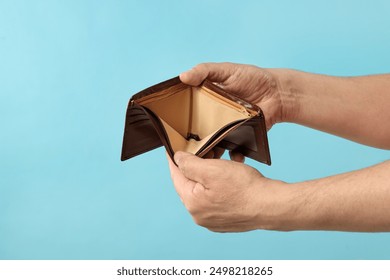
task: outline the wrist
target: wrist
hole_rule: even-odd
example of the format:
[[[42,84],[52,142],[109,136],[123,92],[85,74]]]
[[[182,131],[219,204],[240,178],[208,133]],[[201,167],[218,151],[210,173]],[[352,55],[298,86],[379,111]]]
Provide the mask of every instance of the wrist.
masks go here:
[[[267,69],[273,77],[276,83],[277,87],[277,94],[280,101],[280,115],[277,122],[294,122],[298,117],[300,110],[300,100],[303,95],[303,90],[300,85],[301,75],[305,73],[296,70],[279,68],[274,69]]]
[[[256,217],[256,229],[262,229],[284,231],[288,231],[306,229],[310,229],[310,220],[313,218],[310,209],[311,188],[307,188],[307,185],[284,183],[286,182],[281,181],[262,178],[268,181],[264,184],[264,189],[260,192],[258,204],[264,206],[259,208]],[[264,195],[265,188],[270,193]]]

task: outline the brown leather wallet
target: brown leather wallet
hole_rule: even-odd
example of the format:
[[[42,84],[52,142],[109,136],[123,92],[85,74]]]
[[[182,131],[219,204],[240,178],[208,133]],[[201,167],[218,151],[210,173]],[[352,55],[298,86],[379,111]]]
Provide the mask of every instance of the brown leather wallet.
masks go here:
[[[243,100],[234,95],[227,92],[210,81],[206,80],[199,86],[190,86],[182,83],[178,77],[176,77],[148,88],[132,96],[127,109],[121,159],[123,161],[163,145],[172,159],[175,151],[185,151],[202,157],[215,146],[240,153],[245,156],[266,164],[271,165],[266,128],[263,113],[259,107]]]

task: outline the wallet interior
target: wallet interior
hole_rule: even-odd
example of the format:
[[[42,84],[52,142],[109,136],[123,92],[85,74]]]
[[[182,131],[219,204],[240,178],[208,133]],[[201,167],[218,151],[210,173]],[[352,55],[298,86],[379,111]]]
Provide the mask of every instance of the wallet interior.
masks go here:
[[[140,105],[145,107],[152,111],[159,119],[163,125],[168,137],[173,152],[180,151],[186,151],[197,155],[206,153],[202,148],[211,140],[217,142],[217,139],[211,139],[220,130],[224,130],[223,135],[219,135],[218,139],[240,124],[244,121],[251,118],[256,114],[248,111],[245,107],[222,96],[205,87],[193,87],[182,84],[178,84],[168,89],[148,95],[135,101]]]

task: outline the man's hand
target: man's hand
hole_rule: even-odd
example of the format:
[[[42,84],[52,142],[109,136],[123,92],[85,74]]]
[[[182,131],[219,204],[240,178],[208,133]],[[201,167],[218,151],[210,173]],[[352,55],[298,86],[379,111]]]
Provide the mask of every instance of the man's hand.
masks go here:
[[[222,232],[237,232],[257,229],[288,230],[331,230],[354,231],[390,231],[390,184],[388,178],[390,167],[390,161],[369,168],[320,179],[291,184],[265,178],[256,170],[244,164],[226,160],[214,159],[202,159],[191,154],[182,152],[177,152],[174,157],[178,167],[168,158],[171,175],[177,192],[196,223],[213,231]]]
[[[237,232],[258,229],[286,229],[283,222],[289,213],[291,208],[295,203],[288,202],[292,197],[292,189],[288,188],[283,182],[270,180],[264,177],[255,169],[247,165],[233,161],[214,159],[202,159],[191,154],[182,152],[177,152],[174,157],[178,167],[168,158],[172,179],[177,192],[196,223],[213,231],[222,232]]]
[[[250,65],[227,63],[204,63],[196,66],[190,70],[181,74],[180,78],[182,82],[190,85],[197,86],[206,78],[222,87],[227,91],[261,107],[265,116],[267,129],[269,130],[273,124],[288,120],[292,106],[292,100],[290,100],[293,95],[283,91],[281,84],[278,79],[280,74],[275,75],[272,69],[265,69]]]

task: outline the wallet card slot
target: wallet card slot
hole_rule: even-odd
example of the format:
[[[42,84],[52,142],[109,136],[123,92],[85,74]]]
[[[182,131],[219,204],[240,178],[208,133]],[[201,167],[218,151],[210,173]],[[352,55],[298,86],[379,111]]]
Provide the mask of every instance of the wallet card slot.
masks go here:
[[[145,114],[142,108],[131,105],[130,104],[131,108],[131,113],[135,112],[134,111],[138,113],[142,113]]]
[[[140,112],[138,113],[137,111],[136,113],[132,113],[131,112],[130,117],[145,116],[146,116],[144,112]]]
[[[143,116],[142,118],[130,119],[128,122],[128,124],[131,124],[144,121],[149,121],[149,118]]]
[[[122,153],[121,158],[122,161],[159,147],[163,144],[162,143],[153,126],[152,122],[150,121],[139,122],[131,125],[126,125],[125,129],[125,133],[123,141]]]
[[[135,111],[137,112],[132,112],[128,115],[131,117],[146,116],[145,112],[144,111],[140,112],[141,111]]]
[[[139,122],[146,121],[150,121],[149,117],[146,113],[143,108],[136,105],[132,103],[129,104],[131,104],[127,115],[127,123],[128,125],[132,125]]]
[[[147,118],[143,118],[145,119],[131,120],[126,124],[131,125],[132,125],[144,122],[151,121]]]

